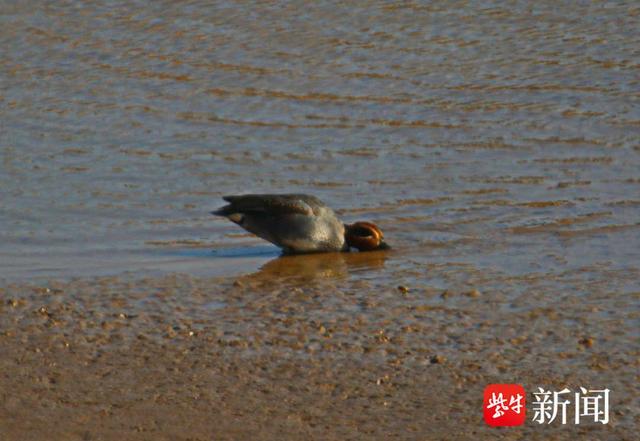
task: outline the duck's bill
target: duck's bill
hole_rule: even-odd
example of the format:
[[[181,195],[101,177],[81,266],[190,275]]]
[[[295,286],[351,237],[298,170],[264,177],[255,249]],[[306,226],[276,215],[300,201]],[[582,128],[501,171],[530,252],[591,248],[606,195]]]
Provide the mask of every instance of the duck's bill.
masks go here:
[[[383,241],[381,241],[377,249],[380,250],[386,250],[391,249],[391,246],[385,242]]]

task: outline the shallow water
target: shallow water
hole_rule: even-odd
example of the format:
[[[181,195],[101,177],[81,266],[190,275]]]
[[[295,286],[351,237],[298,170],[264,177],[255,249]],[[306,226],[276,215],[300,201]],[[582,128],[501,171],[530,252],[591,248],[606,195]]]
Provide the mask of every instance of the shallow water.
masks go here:
[[[576,271],[598,278],[609,271],[633,277],[640,261],[640,106],[638,6],[631,2],[529,3],[444,2],[426,5],[415,3],[362,4],[348,7],[323,1],[296,12],[292,6],[196,2],[109,3],[27,2],[3,6],[1,42],[6,51],[0,65],[1,173],[0,278],[13,281],[37,278],[177,272],[198,275],[239,275],[253,272],[277,256],[277,250],[247,235],[230,223],[207,214],[221,204],[221,195],[251,192],[306,192],[320,196],[347,220],[364,219],[377,221],[396,250],[375,274],[383,279],[403,273],[408,284],[415,281],[425,265],[462,265],[467,278],[489,273],[508,278],[547,273],[551,288],[564,289],[556,275]]]
[[[514,439],[633,439],[640,415],[637,393],[640,274],[640,6],[635,2],[364,2],[347,6],[337,2],[308,2],[303,10],[281,2],[81,2],[26,1],[0,4],[0,348],[1,356],[0,424],[7,439],[141,439],[304,439]],[[222,195],[251,192],[306,192],[320,197],[346,221],[367,220],[379,223],[393,249],[387,252],[341,253],[281,257],[277,248],[208,213],[223,204]],[[517,432],[491,429],[479,421],[482,392],[487,383],[522,383],[527,391],[584,387],[611,390],[611,424],[524,426]]]

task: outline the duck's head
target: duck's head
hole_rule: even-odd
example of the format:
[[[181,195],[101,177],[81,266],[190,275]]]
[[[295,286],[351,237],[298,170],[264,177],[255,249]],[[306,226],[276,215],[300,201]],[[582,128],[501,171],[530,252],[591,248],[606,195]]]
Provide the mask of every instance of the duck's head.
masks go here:
[[[348,246],[356,248],[360,251],[368,251],[389,249],[390,247],[383,239],[383,233],[375,224],[361,221],[350,224],[351,225],[345,224],[345,239]]]

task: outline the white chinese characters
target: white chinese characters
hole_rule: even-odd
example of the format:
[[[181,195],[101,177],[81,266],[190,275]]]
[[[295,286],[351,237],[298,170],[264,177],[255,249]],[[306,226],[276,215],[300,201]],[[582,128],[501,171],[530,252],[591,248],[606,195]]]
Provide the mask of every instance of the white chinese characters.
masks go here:
[[[487,409],[494,409],[493,418],[498,418],[504,415],[504,412],[510,410],[516,413],[516,414],[520,414],[523,406],[521,402],[523,398],[521,394],[511,395],[508,404],[505,398],[504,398],[502,393],[498,393],[498,395],[492,392],[492,396],[489,400],[489,404],[487,405]]]
[[[575,424],[580,424],[580,417],[593,417],[593,421],[605,424],[609,422],[609,389],[597,390],[588,390],[582,387],[580,389],[582,396],[578,393],[575,393]]]
[[[542,387],[538,387],[538,392],[534,392],[535,399],[532,403],[534,411],[533,421],[542,424],[550,424],[558,418],[562,424],[567,424],[567,419],[568,407],[571,403],[569,399],[571,396],[571,391],[565,388],[558,392],[546,391]],[[588,390],[580,386],[580,392],[574,393],[574,420],[575,424],[580,424],[581,420],[591,418],[590,421],[606,424],[609,422],[609,389],[595,390]]]

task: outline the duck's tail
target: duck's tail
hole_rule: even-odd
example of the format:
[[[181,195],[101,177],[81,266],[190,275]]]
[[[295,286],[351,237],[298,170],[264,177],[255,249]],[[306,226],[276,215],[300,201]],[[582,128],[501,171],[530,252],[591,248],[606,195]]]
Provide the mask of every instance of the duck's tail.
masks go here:
[[[210,214],[218,216],[222,216],[225,217],[235,212],[236,211],[232,210],[232,206],[231,205],[227,205],[210,212]]]

